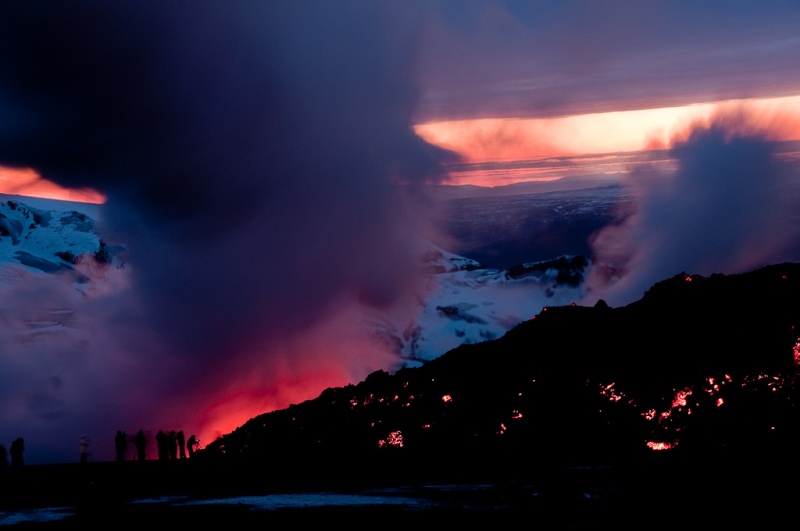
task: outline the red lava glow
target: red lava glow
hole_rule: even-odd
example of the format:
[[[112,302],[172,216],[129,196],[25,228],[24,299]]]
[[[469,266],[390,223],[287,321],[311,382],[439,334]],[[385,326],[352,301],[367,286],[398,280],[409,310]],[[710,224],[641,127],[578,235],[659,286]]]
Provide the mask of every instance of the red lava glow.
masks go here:
[[[683,424],[681,419],[687,416],[696,414],[703,410],[705,402],[700,399],[691,406],[699,409],[690,408],[688,402],[689,397],[696,391],[700,394],[712,396],[725,393],[724,385],[733,383],[733,379],[730,374],[725,374],[721,377],[713,376],[705,378],[698,386],[688,386],[680,390],[676,390],[669,407],[666,411],[660,412],[655,408],[638,411],[639,415],[647,421],[657,421],[650,436],[655,440],[645,441],[649,449],[658,451],[663,450],[670,450],[679,444],[678,433],[687,429],[691,431],[690,425]],[[760,373],[754,376],[745,376],[741,384],[742,389],[751,389],[756,392],[767,391],[774,393],[783,392],[793,389],[793,385],[785,377],[772,375],[765,373]],[[599,394],[614,401],[611,397],[616,393],[614,389],[615,383],[599,385]],[[713,407],[720,407],[727,404],[726,398],[717,395],[710,404]],[[632,399],[625,402],[638,410]],[[795,344],[796,352],[800,349],[800,338]],[[665,443],[664,439],[673,441]],[[772,425],[771,430],[777,429]]]
[[[610,401],[615,402],[622,400],[624,397],[624,395],[614,390],[615,382],[607,385],[601,385],[601,389],[600,394],[607,397]]]
[[[646,443],[648,448],[655,451],[660,451],[674,449],[677,445],[677,443],[649,441]]]
[[[398,430],[390,433],[386,439],[379,440],[378,444],[379,448],[394,447],[403,447],[403,437],[401,431]]]
[[[796,342],[793,348],[793,357],[795,366],[800,366],[800,337]]]
[[[452,399],[451,395],[447,394],[447,395],[442,396],[442,401],[447,403],[452,401]]]
[[[221,436],[232,432],[250,420],[264,413],[285,408],[291,405],[300,403],[317,395],[320,389],[341,385],[341,375],[335,372],[327,373],[298,375],[287,377],[273,383],[267,387],[256,385],[247,388],[243,385],[231,388],[228,393],[222,393],[214,400],[209,403],[202,397],[205,406],[196,423],[197,427],[197,435],[200,440],[209,443]],[[181,418],[191,417],[182,412]]]
[[[707,381],[710,386],[710,388],[704,390],[708,395],[712,395],[716,393],[721,391],[721,386],[726,383],[730,383],[731,379],[729,375],[725,375],[725,379],[719,383],[715,378],[711,377],[707,378]]]
[[[683,389],[685,390],[678,391],[672,403],[672,408],[681,407],[685,407],[687,404],[687,398],[692,394],[692,390],[689,388]]]

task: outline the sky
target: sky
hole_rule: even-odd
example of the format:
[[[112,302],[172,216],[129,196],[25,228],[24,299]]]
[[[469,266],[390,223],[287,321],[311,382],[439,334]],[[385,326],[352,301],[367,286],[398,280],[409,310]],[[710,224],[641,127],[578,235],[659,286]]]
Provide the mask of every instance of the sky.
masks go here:
[[[590,279],[590,297],[621,304],[636,298],[653,281],[685,269],[698,273],[731,272],[797,256],[793,156],[778,142],[797,139],[800,90],[800,6],[795,2],[628,2],[428,0],[311,2],[176,0],[131,2],[15,0],[0,3],[0,192],[98,202],[98,224],[107,240],[125,245],[125,272],[108,291],[80,303],[79,312],[90,339],[62,354],[58,343],[25,360],[12,342],[0,346],[3,364],[28,367],[21,393],[0,392],[0,444],[24,436],[31,462],[77,459],[79,434],[90,433],[98,459],[112,456],[115,430],[174,428],[198,434],[202,445],[261,413],[317,396],[324,388],[351,383],[400,362],[391,348],[377,348],[361,317],[383,311],[408,311],[428,279],[419,259],[421,241],[448,241],[434,221],[438,200],[427,191],[433,184],[502,184],[534,178],[569,179],[572,164],[547,166],[554,157],[583,161],[584,172],[611,172],[641,197],[639,209],[626,223],[600,232],[592,242],[599,260],[610,265]],[[486,162],[523,161],[512,174],[456,171]],[[39,285],[23,293],[46,306],[62,289]],[[590,163],[642,151],[639,165]],[[60,363],[34,363],[37,356]]]

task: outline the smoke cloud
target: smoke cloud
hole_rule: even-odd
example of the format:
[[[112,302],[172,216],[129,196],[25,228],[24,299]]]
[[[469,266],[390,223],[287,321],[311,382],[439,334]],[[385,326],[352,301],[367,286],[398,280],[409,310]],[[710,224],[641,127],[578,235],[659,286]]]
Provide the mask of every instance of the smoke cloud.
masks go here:
[[[207,443],[256,414],[315,396],[326,386],[346,384],[397,361],[391,351],[378,349],[361,324],[363,317],[417,291],[423,278],[417,242],[434,231],[426,219],[431,206],[420,185],[442,179],[440,163],[451,155],[422,141],[412,132],[410,118],[419,97],[414,82],[415,46],[421,12],[416,3],[212,1],[3,2],[0,12],[0,165],[34,169],[62,186],[96,189],[108,198],[97,221],[106,240],[124,246],[125,270],[96,272],[100,277],[115,276],[114,289],[73,300],[64,282],[34,278],[16,282],[4,301],[2,317],[22,326],[43,308],[73,308],[72,337],[44,338],[35,343],[3,342],[1,354],[4,366],[0,414],[3,439],[25,437],[32,460],[73,460],[81,433],[94,437],[96,458],[111,457],[115,430],[185,429]]]
[[[800,219],[797,214],[800,198],[797,180],[797,165],[782,153],[784,144],[775,141],[789,126],[784,115],[755,113],[746,106],[723,107],[709,122],[694,123],[674,138],[669,153],[676,165],[675,171],[638,171],[632,174],[629,183],[637,202],[636,210],[621,224],[607,227],[595,234],[591,243],[598,264],[589,283],[592,300],[602,298],[613,306],[626,304],[641,297],[654,283],[681,273],[708,275],[715,273],[733,274],[747,271],[766,265],[800,258]]]

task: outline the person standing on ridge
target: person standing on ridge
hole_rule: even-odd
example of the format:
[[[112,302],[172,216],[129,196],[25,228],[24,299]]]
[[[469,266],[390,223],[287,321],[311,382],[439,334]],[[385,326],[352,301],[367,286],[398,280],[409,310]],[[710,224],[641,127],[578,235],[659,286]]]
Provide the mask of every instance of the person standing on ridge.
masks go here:
[[[182,459],[186,459],[185,439],[184,430],[179,430],[176,435],[177,440],[179,457]]]
[[[194,434],[192,434],[189,438],[187,442],[188,456],[191,458],[197,448],[196,447],[198,446],[199,442]]]
[[[168,436],[161,428],[155,436],[156,439],[158,452],[158,460],[168,460],[168,447],[169,445]]]
[[[80,463],[87,463],[88,459],[89,447],[89,437],[86,435],[81,435],[79,440],[80,458]]]
[[[171,430],[168,435],[167,442],[168,442],[167,453],[167,458],[171,460],[177,459],[177,435],[175,430]]]
[[[24,439],[21,437],[19,437],[13,441],[12,441],[9,452],[11,456],[11,465],[14,467],[21,467],[24,463],[23,452],[24,454]]]
[[[137,433],[134,439],[134,443],[136,448],[138,461],[144,461],[146,458],[146,438],[142,429],[140,429]]]

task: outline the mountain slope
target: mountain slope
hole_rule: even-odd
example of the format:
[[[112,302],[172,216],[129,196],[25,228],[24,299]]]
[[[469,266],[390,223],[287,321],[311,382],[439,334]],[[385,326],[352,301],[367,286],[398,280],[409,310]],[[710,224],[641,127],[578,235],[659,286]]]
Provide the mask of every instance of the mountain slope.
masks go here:
[[[84,212],[75,210],[33,207],[26,202],[10,199],[0,201],[0,264],[20,266],[27,271],[53,273],[75,269],[76,263],[82,259],[92,259],[102,264],[113,260],[114,249],[107,247],[103,242],[92,218]],[[54,201],[45,206],[54,207],[59,203]]]
[[[498,338],[515,326],[528,319],[544,305],[565,304],[581,299],[585,295],[582,283],[588,264],[583,256],[562,256],[552,260],[521,264],[505,270],[487,268],[475,261],[432,246],[430,251],[422,257],[431,275],[428,289],[418,302],[417,309],[410,318],[399,312],[373,316],[372,325],[383,342],[392,346],[410,367],[437,357],[443,353],[462,344],[473,344]]]
[[[259,416],[207,446],[205,455],[259,459],[276,455],[368,456],[382,451],[413,456],[427,465],[460,458],[469,459],[470,467],[500,458],[514,462],[518,470],[541,466],[541,455],[553,462],[607,462],[668,448],[682,453],[724,449],[753,456],[767,448],[779,456],[797,443],[794,380],[800,348],[800,264],[786,263],[739,275],[679,275],[654,285],[642,299],[624,307],[610,309],[602,301],[593,307],[569,306],[549,307],[496,340],[458,347],[420,367],[402,369],[393,374],[379,370],[357,385],[327,389],[318,398]]]

